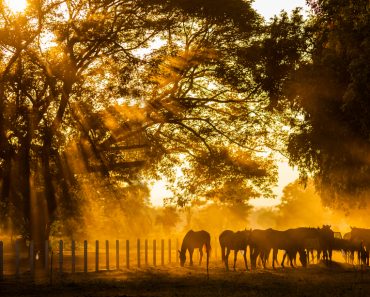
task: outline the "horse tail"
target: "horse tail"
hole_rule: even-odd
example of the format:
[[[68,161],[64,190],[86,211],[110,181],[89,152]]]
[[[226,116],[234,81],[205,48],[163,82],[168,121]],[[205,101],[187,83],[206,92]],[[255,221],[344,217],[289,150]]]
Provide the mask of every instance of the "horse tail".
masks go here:
[[[210,253],[212,249],[210,243],[211,242],[207,242],[205,243],[204,243],[203,247],[203,251],[207,253]]]

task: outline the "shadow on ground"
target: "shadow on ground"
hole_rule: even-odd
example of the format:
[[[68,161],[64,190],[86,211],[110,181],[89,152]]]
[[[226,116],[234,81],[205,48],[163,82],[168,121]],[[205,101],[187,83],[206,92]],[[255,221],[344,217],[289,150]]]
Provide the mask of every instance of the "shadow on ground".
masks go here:
[[[11,278],[7,278],[0,283],[0,296],[46,296],[55,297],[63,296],[67,297],[78,296],[100,297],[149,296],[249,296],[333,296],[370,296],[370,270],[363,270],[339,263],[334,263],[329,267],[322,264],[311,265],[307,268],[285,268],[248,271],[239,270],[226,273],[222,267],[210,267],[209,279],[204,268],[194,267],[181,268],[176,266],[130,270],[124,270],[109,272],[90,273],[86,275],[82,273],[74,274],[66,274],[61,277],[54,278],[51,286],[48,278],[40,278],[34,281],[25,276],[18,280]]]

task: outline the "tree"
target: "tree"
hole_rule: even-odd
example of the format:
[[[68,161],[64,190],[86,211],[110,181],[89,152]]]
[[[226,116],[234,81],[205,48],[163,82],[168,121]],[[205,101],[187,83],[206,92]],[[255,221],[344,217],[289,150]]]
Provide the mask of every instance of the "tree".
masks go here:
[[[275,167],[271,158],[260,154],[268,146],[273,145],[275,123],[281,119],[272,113],[269,91],[277,94],[275,85],[264,81],[274,72],[267,69],[274,61],[265,56],[270,45],[262,40],[278,38],[273,34],[267,34],[273,27],[262,27],[262,21],[247,2],[241,0],[195,1],[116,0],[96,1],[30,1],[25,13],[13,14],[4,5],[0,5],[0,45],[1,49],[0,102],[0,131],[1,223],[12,222],[15,230],[36,241],[37,249],[47,239],[54,221],[74,216],[82,211],[86,185],[93,183],[96,187],[90,187],[94,197],[103,197],[99,188],[111,188],[111,199],[116,199],[121,193],[118,189],[144,189],[147,178],[164,175],[174,182],[176,169],[180,165],[185,165],[185,179],[178,184],[180,193],[184,194],[178,204],[185,205],[196,197],[219,197],[221,192],[228,196],[233,191],[231,185],[237,183],[238,190],[228,198],[244,202],[251,197],[271,194],[271,186],[276,180]],[[285,71],[276,78],[280,81],[286,78]],[[296,63],[297,57],[288,63]],[[282,24],[291,22],[287,18]]]
[[[301,226],[319,227],[324,224],[328,223],[332,224],[332,216],[329,220],[329,211],[323,207],[322,202],[319,195],[316,193],[314,184],[311,180],[304,186],[299,181],[295,181],[284,188],[281,200],[281,204],[277,206],[276,219],[277,228],[291,228]]]
[[[297,165],[301,171],[302,177],[306,178],[312,174],[326,204],[333,206],[354,205],[363,206],[368,199],[370,175],[370,169],[368,160],[370,123],[368,98],[369,90],[369,60],[370,48],[368,27],[370,22],[368,1],[320,1],[309,1],[314,10],[313,16],[307,24],[306,29],[311,35],[308,51],[310,59],[303,63],[298,70],[293,73],[287,92],[293,106],[301,113],[298,121],[289,139],[288,152],[291,164]]]
[[[56,218],[58,208],[63,207],[70,212],[59,211],[59,213],[72,215],[78,213],[79,180],[88,178],[88,174],[95,173],[102,177],[108,177],[110,164],[98,150],[97,146],[106,129],[101,129],[98,115],[103,113],[99,102],[87,97],[92,89],[106,89],[106,96],[110,95],[106,80],[98,81],[100,75],[111,66],[115,58],[120,61],[121,76],[128,72],[136,60],[132,51],[147,42],[148,38],[157,30],[151,20],[153,14],[141,8],[133,1],[35,1],[30,1],[27,10],[20,14],[13,14],[2,2],[0,8],[1,20],[0,38],[1,50],[0,101],[1,214],[1,223],[26,237],[36,240],[36,249],[42,249],[44,240],[49,237],[51,225]],[[120,163],[123,170],[140,165],[129,159]],[[85,111],[90,114],[79,118],[80,113]],[[95,104],[95,109],[86,109]],[[109,178],[104,181],[109,185]],[[94,94],[99,97],[99,91]]]

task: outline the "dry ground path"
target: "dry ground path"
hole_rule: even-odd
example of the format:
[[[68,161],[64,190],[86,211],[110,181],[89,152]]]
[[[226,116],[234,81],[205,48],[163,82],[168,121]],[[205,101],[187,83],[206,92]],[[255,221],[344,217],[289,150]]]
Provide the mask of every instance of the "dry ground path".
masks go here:
[[[162,296],[200,296],[204,297],[233,296],[317,296],[328,296],[332,297],[339,296],[370,296],[370,270],[363,270],[342,264],[335,264],[330,267],[326,267],[320,263],[306,268],[280,268],[276,270],[268,269],[260,269],[250,272],[240,270],[226,273],[222,267],[213,266],[210,270],[210,276],[208,280],[204,268],[194,267],[187,267],[181,268],[175,265],[161,268],[152,268],[106,272],[90,273],[86,275],[82,273],[73,274],[66,274],[61,278],[55,278],[51,286],[46,278],[41,278],[36,281],[32,281],[25,276],[18,280],[11,278],[6,278],[0,285],[0,297],[42,296],[59,297],[72,297],[76,296],[87,297]]]

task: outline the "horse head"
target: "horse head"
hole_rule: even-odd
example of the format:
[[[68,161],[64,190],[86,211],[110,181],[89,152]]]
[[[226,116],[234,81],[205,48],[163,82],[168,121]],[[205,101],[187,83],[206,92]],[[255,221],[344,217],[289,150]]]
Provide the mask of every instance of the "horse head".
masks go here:
[[[185,263],[186,259],[186,251],[187,250],[183,251],[178,250],[179,254],[180,262],[181,267],[183,267]]]

